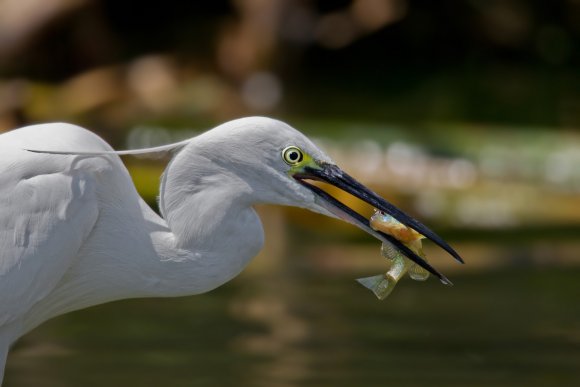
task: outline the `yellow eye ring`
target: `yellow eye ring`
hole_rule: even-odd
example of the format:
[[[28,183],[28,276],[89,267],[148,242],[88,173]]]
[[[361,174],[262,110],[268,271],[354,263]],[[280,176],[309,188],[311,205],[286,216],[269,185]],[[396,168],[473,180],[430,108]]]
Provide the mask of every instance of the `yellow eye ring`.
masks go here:
[[[282,157],[285,162],[289,165],[296,165],[303,161],[304,157],[303,153],[298,147],[294,146],[290,146],[285,148],[282,152]]]

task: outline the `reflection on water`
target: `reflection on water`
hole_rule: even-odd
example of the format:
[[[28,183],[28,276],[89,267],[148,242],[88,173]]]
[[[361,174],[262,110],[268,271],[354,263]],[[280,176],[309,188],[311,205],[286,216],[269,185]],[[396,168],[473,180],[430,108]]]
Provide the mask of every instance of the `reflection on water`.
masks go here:
[[[455,286],[450,289],[433,280],[421,285],[404,279],[389,300],[380,302],[352,280],[357,273],[345,276],[342,272],[318,272],[304,261],[306,253],[284,259],[285,264],[268,271],[251,270],[229,284],[207,295],[177,299],[130,300],[101,306],[63,316],[44,325],[23,339],[14,351],[8,365],[5,386],[116,386],[139,385],[200,386],[394,386],[565,386],[580,385],[580,310],[577,298],[580,269],[521,267],[478,273],[453,274]]]

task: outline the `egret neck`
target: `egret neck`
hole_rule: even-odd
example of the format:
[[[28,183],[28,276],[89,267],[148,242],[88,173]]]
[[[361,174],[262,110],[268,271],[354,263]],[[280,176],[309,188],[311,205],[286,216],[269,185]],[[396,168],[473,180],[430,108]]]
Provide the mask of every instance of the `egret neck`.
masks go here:
[[[159,251],[161,266],[167,264],[167,270],[161,271],[160,281],[161,289],[157,289],[154,294],[161,290],[167,295],[173,296],[182,294],[200,293],[214,289],[236,276],[263,247],[264,236],[261,221],[252,206],[255,202],[254,190],[240,175],[232,173],[196,152],[193,142],[178,154],[170,164],[162,178],[160,197],[160,209],[170,231],[171,238],[167,241],[167,234],[153,237],[160,238],[165,242],[158,245],[167,250]],[[193,270],[187,275],[187,279],[177,280],[171,277],[185,275],[170,264],[186,262]]]

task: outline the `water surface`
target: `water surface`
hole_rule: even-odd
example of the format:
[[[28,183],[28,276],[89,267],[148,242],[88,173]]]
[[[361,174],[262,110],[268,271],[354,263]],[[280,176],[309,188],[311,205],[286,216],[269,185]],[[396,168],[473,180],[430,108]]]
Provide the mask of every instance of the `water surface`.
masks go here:
[[[404,279],[388,299],[381,302],[353,281],[354,276],[319,272],[303,262],[298,265],[289,264],[285,269],[243,275],[231,283],[206,295],[176,299],[127,300],[100,306],[62,316],[43,325],[24,338],[13,351],[8,365],[5,386],[117,386],[140,385],[190,386],[500,386],[580,386],[580,310],[578,303],[580,269],[520,267],[451,276],[456,286],[446,287],[433,280],[423,284]]]

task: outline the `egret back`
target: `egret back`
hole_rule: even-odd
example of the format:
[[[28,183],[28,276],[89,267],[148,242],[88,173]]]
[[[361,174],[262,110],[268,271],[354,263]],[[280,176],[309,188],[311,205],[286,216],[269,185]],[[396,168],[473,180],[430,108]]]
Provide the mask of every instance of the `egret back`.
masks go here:
[[[56,287],[91,231],[98,217],[97,201],[95,197],[95,183],[90,170],[80,167],[72,157],[58,157],[27,152],[23,148],[38,147],[56,149],[65,145],[106,148],[106,144],[95,135],[76,126],[65,124],[47,124],[32,126],[0,135],[0,293],[2,297],[0,304],[0,329],[8,324],[17,324],[22,317]]]

